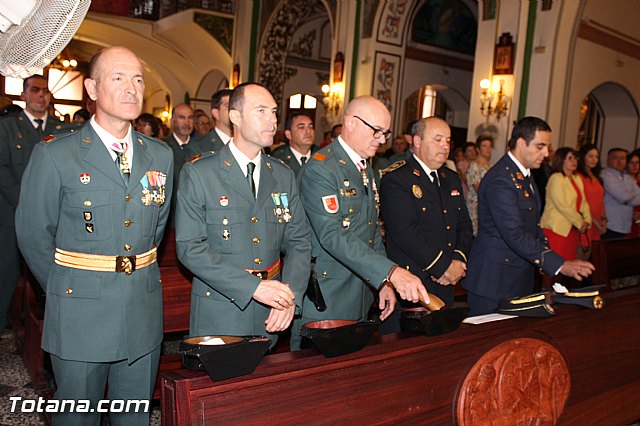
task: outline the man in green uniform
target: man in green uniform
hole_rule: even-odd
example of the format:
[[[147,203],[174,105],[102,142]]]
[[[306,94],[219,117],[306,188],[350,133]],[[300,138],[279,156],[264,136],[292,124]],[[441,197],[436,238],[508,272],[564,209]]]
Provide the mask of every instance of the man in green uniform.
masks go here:
[[[168,146],[132,130],[131,122],[141,113],[145,85],[141,63],[132,52],[120,46],[100,51],[93,58],[85,85],[88,95],[96,101],[96,114],[79,132],[37,144],[24,175],[16,217],[16,227],[19,246],[31,270],[47,295],[46,300],[42,348],[50,353],[56,385],[55,399],[90,400],[93,412],[53,414],[53,424],[100,424],[100,413],[95,411],[97,402],[105,397],[106,384],[110,400],[150,400],[154,386],[162,337],[162,294],[159,268],[156,262],[156,248],[160,243],[168,216],[173,177],[173,156]],[[111,413],[111,424],[148,425],[149,412]]]
[[[179,260],[194,273],[191,302],[190,335],[269,335],[275,345],[276,333],[286,329],[300,306],[309,275],[311,245],[309,225],[302,206],[293,172],[278,160],[264,156],[260,151],[272,144],[277,125],[275,100],[266,88],[254,83],[246,83],[237,87],[231,95],[229,106],[234,138],[216,153],[205,153],[184,166],[177,195],[176,222],[176,243]],[[281,264],[281,252],[285,256]]]
[[[289,141],[289,144],[285,144],[274,150],[272,156],[280,159],[292,169],[298,177],[302,168],[316,150],[314,143],[314,124],[310,117],[302,113],[294,113],[287,121],[285,127],[285,135]]]
[[[229,89],[222,89],[212,95],[211,104],[211,114],[215,121],[215,125],[211,131],[207,134],[202,136],[194,137],[190,144],[185,146],[185,158],[188,159],[202,152],[219,151],[223,146],[228,144],[232,136],[232,125],[229,116],[229,101],[232,91]]]
[[[300,182],[302,200],[313,230],[313,245],[312,256],[316,258],[315,269],[320,290],[326,303],[326,310],[319,311],[307,296],[304,300],[302,317],[294,322],[291,344],[292,349],[298,349],[300,342],[299,330],[305,322],[329,319],[365,320],[372,304],[375,292],[379,292],[379,306],[383,320],[392,313],[396,302],[393,287],[402,298],[416,303],[421,296],[428,303],[427,292],[420,279],[403,268],[399,267],[386,257],[378,223],[378,197],[372,171],[367,162],[390,134],[390,114],[382,102],[370,96],[361,96],[350,102],[345,111],[342,131],[337,141],[318,151],[301,171]]]
[[[7,325],[7,313],[20,273],[20,257],[16,240],[14,216],[19,196],[21,179],[35,145],[44,136],[69,130],[61,122],[47,113],[50,104],[51,96],[46,78],[40,75],[34,75],[24,79],[22,98],[25,102],[25,108],[22,112],[2,118],[0,122],[0,249],[3,253],[0,257],[0,331]]]

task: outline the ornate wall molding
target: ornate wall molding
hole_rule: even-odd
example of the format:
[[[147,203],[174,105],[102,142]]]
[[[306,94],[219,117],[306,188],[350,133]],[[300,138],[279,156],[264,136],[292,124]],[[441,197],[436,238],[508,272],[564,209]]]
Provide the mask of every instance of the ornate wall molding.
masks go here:
[[[270,90],[278,105],[282,105],[282,94],[285,83],[292,74],[286,70],[286,59],[292,43],[292,38],[296,31],[309,17],[317,16],[318,12],[328,13],[321,0],[298,0],[283,2],[281,7],[275,12],[275,16],[268,27],[261,46],[260,67],[258,81]]]

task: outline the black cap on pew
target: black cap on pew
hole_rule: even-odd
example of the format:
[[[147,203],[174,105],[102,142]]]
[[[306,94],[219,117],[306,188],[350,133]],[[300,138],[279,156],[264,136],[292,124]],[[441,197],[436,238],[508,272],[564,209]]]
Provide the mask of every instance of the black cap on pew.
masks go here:
[[[264,355],[269,348],[271,341],[268,337],[260,336],[198,336],[185,339],[181,341],[178,349],[181,354],[184,367],[189,369],[206,371],[213,381],[222,380],[252,373],[261,361]]]
[[[325,357],[334,357],[347,354],[361,350],[370,340],[373,334],[379,326],[379,322],[375,321],[332,320],[322,320],[307,323],[303,325],[300,334],[304,339],[308,339]]]

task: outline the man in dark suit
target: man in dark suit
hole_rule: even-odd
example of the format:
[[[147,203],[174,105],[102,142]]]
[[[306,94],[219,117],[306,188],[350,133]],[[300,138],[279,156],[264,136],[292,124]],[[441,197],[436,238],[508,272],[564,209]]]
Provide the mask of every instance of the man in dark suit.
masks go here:
[[[191,302],[190,335],[270,335],[275,345],[278,332],[286,329],[290,324],[295,312],[299,310],[310,272],[310,228],[301,202],[293,172],[279,161],[275,161],[260,153],[262,149],[271,145],[277,124],[275,100],[267,89],[255,83],[244,83],[232,92],[229,107],[235,135],[229,144],[214,153],[204,153],[184,166],[181,179],[181,189],[177,192],[176,231],[177,252],[180,261],[194,273]],[[281,264],[281,252],[285,256]]]
[[[203,136],[194,137],[190,144],[185,151],[186,159],[188,159],[203,152],[213,151],[218,152],[223,146],[228,144],[233,134],[232,124],[229,118],[229,100],[232,90],[228,89],[223,89],[213,94],[211,101],[211,114],[215,122],[215,127],[207,134]]]
[[[50,104],[51,94],[48,89],[47,79],[39,74],[24,79],[22,98],[26,103],[24,111],[0,119],[0,249],[3,253],[0,257],[0,332],[7,324],[7,313],[20,273],[20,257],[16,239],[14,218],[19,196],[21,179],[35,145],[44,136],[70,130],[61,122],[47,113]]]
[[[387,242],[387,252],[391,260],[408,269],[421,278],[429,293],[437,295],[450,307],[454,301],[454,286],[464,277],[472,240],[472,227],[464,199],[461,181],[457,173],[443,166],[449,154],[450,126],[444,121],[435,117],[419,120],[414,126],[413,147],[414,154],[407,160],[398,162],[386,170],[381,182],[381,214],[384,219]]]
[[[534,269],[538,268],[550,275],[561,273],[579,280],[590,275],[595,270],[591,263],[580,260],[567,261],[551,250],[539,224],[541,202],[538,189],[530,175],[531,169],[538,168],[548,155],[548,149],[551,143],[551,129],[547,123],[537,117],[525,117],[516,124],[508,144],[509,151],[490,169],[482,180],[478,192],[478,210],[479,232],[471,251],[466,277],[461,283],[468,291],[468,301],[471,316],[493,312],[498,306],[499,300],[523,296],[533,292]]]
[[[293,321],[291,349],[298,349],[300,344],[299,330],[306,322],[331,319],[365,320],[377,293],[379,297],[380,318],[384,320],[392,313],[396,302],[394,287],[403,299],[418,302],[420,296],[428,302],[428,294],[420,279],[386,257],[378,223],[378,196],[371,168],[367,164],[367,160],[375,155],[377,149],[390,135],[390,113],[382,102],[370,96],[361,96],[350,102],[346,108],[342,131],[336,141],[315,153],[309,163],[302,168],[300,184],[303,205],[313,229],[312,240],[313,250],[312,255],[316,258],[315,269],[319,287],[326,304],[325,311],[318,310],[308,296],[304,297],[302,317]]]
[[[100,424],[100,413],[95,411],[98,401],[105,397],[106,384],[110,400],[150,400],[154,388],[163,330],[161,278],[156,259],[156,247],[160,245],[169,211],[173,178],[173,157],[168,146],[133,130],[130,122],[141,113],[144,91],[143,69],[137,57],[125,47],[114,47],[98,52],[91,62],[89,78],[84,81],[89,96],[96,101],[96,114],[79,132],[37,144],[24,175],[16,217],[16,229],[20,248],[31,270],[46,293],[45,313],[42,348],[50,354],[56,385],[55,400],[91,400],[92,412],[52,414],[54,424]],[[112,424],[149,425],[149,412],[111,413]]]
[[[314,144],[314,125],[312,119],[304,113],[294,113],[287,121],[285,125],[285,135],[289,141],[289,144],[285,144],[274,150],[271,155],[280,159],[292,169],[297,177],[302,167],[310,158],[313,153],[317,150]]]

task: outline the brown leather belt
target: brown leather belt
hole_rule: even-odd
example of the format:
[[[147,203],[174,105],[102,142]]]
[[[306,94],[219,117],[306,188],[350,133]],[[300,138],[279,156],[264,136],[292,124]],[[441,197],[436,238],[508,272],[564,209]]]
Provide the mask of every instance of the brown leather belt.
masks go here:
[[[144,253],[138,255],[122,256],[116,256],[89,254],[68,251],[56,248],[54,259],[56,264],[67,267],[85,270],[103,272],[122,272],[128,275],[132,274],[135,270],[144,268],[156,262],[157,258],[157,248],[155,247]]]
[[[276,276],[280,271],[281,266],[279,258],[273,265],[264,270],[258,270],[244,269],[248,272],[256,276],[261,279],[265,280],[269,280]]]

